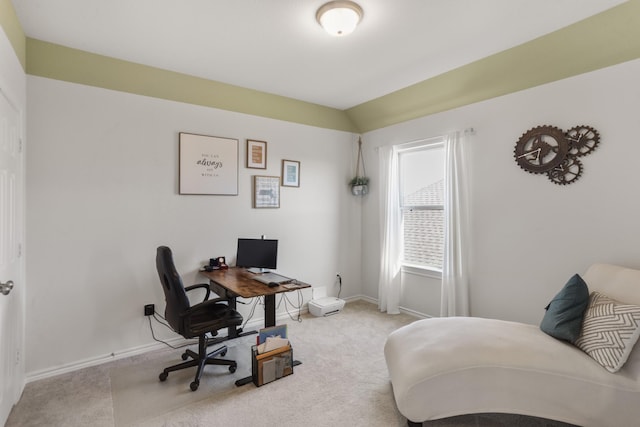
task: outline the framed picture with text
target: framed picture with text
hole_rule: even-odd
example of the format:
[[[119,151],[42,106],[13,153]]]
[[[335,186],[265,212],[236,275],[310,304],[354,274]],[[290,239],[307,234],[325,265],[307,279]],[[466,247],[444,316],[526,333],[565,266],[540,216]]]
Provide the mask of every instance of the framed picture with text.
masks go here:
[[[300,162],[296,161],[283,159],[282,162],[282,173],[281,171],[282,186],[295,187],[300,187]]]
[[[247,139],[246,154],[246,168],[262,169],[266,169],[267,165],[267,142],[263,141],[253,140]]]
[[[254,182],[253,205],[254,208],[280,208],[280,177],[274,176],[254,176]]]
[[[238,195],[238,140],[234,139],[179,132],[179,194],[186,195]]]

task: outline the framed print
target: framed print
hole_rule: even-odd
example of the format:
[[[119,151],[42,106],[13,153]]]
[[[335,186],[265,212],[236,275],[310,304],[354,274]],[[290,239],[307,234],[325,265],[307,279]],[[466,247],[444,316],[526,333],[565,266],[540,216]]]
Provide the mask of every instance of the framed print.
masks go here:
[[[282,186],[296,187],[300,187],[300,162],[296,161],[283,159],[282,162],[282,171],[281,175],[282,179]]]
[[[246,160],[246,168],[262,169],[266,169],[267,161],[266,163],[267,155],[267,143],[264,141],[251,140],[247,139]]]
[[[254,208],[279,208],[280,206],[279,200],[280,177],[274,176],[254,176],[254,182],[253,205]]]
[[[199,135],[180,132],[179,137],[179,194],[226,195],[238,195],[238,140],[236,139]]]

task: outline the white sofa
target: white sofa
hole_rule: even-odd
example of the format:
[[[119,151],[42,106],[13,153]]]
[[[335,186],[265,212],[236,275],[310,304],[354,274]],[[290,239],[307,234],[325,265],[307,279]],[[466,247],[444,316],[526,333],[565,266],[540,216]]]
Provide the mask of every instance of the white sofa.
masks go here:
[[[567,342],[556,339],[542,332],[538,326],[492,319],[464,317],[420,319],[395,331],[388,337],[384,350],[397,407],[410,426],[420,425],[424,421],[471,413],[510,413],[541,417],[583,426],[602,427],[623,427],[640,425],[640,349],[634,348],[622,369],[612,374],[579,348]],[[607,264],[594,264],[583,276],[590,292],[595,290],[616,300],[640,306],[640,271]]]

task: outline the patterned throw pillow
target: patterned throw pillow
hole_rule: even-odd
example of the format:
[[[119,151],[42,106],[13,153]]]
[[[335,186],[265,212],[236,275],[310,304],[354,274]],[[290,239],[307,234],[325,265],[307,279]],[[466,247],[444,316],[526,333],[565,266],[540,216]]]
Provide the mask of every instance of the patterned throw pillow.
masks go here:
[[[640,334],[640,306],[620,302],[594,291],[590,296],[589,303],[584,315],[581,334],[574,344],[612,373],[620,370],[628,358]]]

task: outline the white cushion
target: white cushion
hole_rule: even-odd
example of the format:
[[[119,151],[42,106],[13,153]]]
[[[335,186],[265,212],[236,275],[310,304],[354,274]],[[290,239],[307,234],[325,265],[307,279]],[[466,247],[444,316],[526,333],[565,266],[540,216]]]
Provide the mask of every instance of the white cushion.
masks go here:
[[[582,277],[586,282],[590,291],[597,291],[615,300],[631,304],[640,305],[640,270],[632,269],[609,264],[593,264]]]

